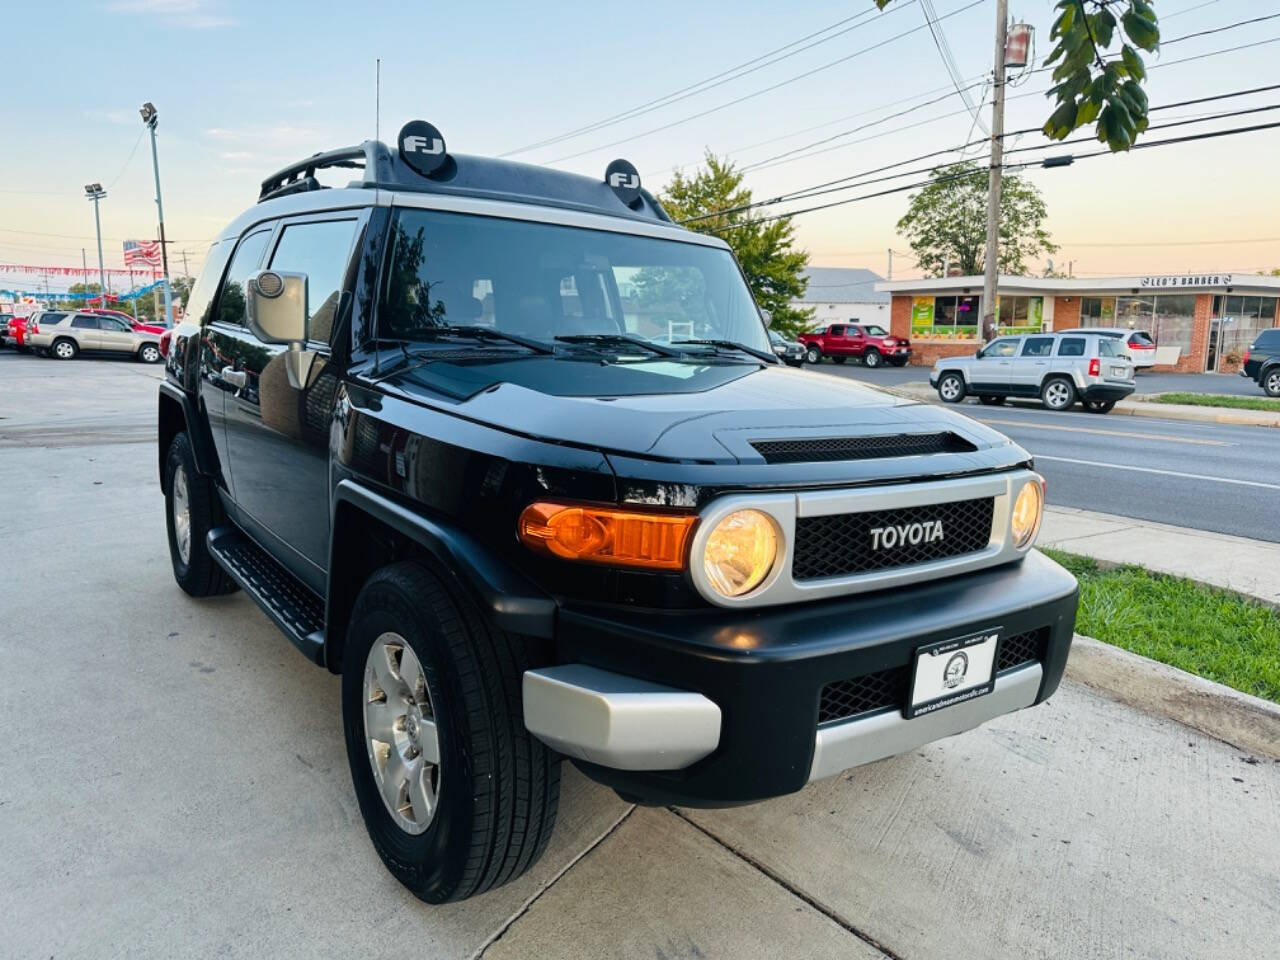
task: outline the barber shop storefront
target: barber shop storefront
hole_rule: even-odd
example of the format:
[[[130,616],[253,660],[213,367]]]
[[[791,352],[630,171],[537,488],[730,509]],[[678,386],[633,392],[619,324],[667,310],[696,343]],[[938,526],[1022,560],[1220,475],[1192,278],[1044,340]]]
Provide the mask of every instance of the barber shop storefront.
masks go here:
[[[1280,295],[1280,276],[1201,274],[1100,278],[1044,278],[1000,276],[993,335],[1050,332],[1083,327],[1124,329],[1147,334],[1156,345],[1156,370],[1231,373],[1239,368],[1243,354],[1262,329],[1280,325],[1276,302]],[[940,357],[970,354],[988,337],[983,335],[982,276],[881,282],[876,289],[891,294],[891,330],[894,335],[910,337],[913,343],[912,363],[931,365]]]

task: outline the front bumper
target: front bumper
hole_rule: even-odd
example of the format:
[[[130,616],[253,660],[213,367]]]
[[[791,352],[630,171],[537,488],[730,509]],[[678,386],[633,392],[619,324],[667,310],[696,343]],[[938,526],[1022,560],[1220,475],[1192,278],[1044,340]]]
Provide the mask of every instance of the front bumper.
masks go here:
[[[573,671],[586,667],[584,689],[563,698],[535,694],[532,716],[526,704],[526,723],[538,736],[570,755],[586,774],[629,798],[651,803],[722,807],[795,792],[810,781],[947,736],[1050,697],[1060,682],[1071,642],[1078,592],[1074,577],[1035,550],[1021,562],[904,588],[826,601],[747,610],[639,614],[622,608],[561,607],[555,648],[561,667],[525,675],[547,695],[557,682],[575,685]],[[909,665],[918,646],[999,627],[1002,638],[1036,632],[1044,640],[1035,657],[999,671],[993,693],[909,720],[904,718],[905,703],[819,725],[819,710],[824,686],[856,678],[891,674]]]
[[[1080,398],[1087,401],[1106,402],[1118,401],[1132,394],[1135,389],[1135,385],[1111,384],[1102,383],[1089,385],[1080,392]]]

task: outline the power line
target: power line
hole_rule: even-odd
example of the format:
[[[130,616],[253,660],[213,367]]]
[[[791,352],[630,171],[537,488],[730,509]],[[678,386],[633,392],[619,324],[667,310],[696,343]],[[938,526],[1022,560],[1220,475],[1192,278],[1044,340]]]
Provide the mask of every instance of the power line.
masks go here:
[[[560,163],[645,137],[700,118],[776,90],[882,47],[925,29],[926,25],[922,24],[849,54],[732,100],[685,117],[639,133],[545,162],[551,164]],[[946,19],[957,15],[982,4],[985,0],[971,0],[967,4],[938,18]]]
[[[862,13],[843,19],[780,47],[667,95],[651,100],[622,112],[529,145],[498,155],[503,158],[573,138],[673,104],[782,61],[851,31],[858,22],[876,14],[877,10],[869,9]],[[846,24],[853,24],[844,29],[764,63],[760,62]],[[908,0],[904,7],[916,0]]]
[[[1206,29],[1161,42],[1161,46],[1166,46],[1170,44],[1209,35],[1215,34],[1243,26],[1255,24],[1280,18],[1280,12],[1275,14],[1267,15],[1244,20],[1213,28]]]
[[[931,0],[920,0],[929,30],[944,66],[955,88],[956,93],[960,96],[968,111],[972,115],[974,124],[979,125],[989,137],[990,129],[980,120],[980,111],[973,103],[961,78],[944,31],[941,26]]]

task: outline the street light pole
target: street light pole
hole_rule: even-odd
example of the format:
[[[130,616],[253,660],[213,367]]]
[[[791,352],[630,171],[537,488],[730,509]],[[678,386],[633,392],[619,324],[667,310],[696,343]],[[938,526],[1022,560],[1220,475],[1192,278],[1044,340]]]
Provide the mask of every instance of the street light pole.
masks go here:
[[[172,325],[173,314],[166,243],[156,140],[156,127],[158,123],[158,111],[150,101],[144,103],[140,111],[144,124],[150,131],[155,187],[155,199],[157,206],[159,225],[159,236],[162,255],[164,282],[165,310],[165,326]]]
[[[107,193],[102,187],[100,183],[93,183],[85,186],[86,197],[92,201],[94,205],[100,277],[100,289],[99,293],[102,303],[102,308],[106,309],[106,286],[99,209],[99,201],[106,197]]]
[[[995,317],[998,276],[1000,209],[1000,198],[1002,178],[1003,133],[1005,97],[1005,58],[1007,38],[1007,0],[996,0],[996,30],[993,87],[993,100],[986,241],[982,308],[983,312],[982,325],[983,340],[995,336],[996,321]]]

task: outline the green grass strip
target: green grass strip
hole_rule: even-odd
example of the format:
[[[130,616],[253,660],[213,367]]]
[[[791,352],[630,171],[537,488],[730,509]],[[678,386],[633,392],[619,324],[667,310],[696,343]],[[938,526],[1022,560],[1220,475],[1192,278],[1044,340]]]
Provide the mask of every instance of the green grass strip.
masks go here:
[[[1173,404],[1240,409],[1280,412],[1280,399],[1257,397],[1203,394],[1179,392],[1161,393],[1151,398],[1152,402],[1167,404]]]
[[[1045,552],[1073,573],[1080,581],[1081,595],[1076,627],[1077,632],[1262,698],[1280,703],[1280,612],[1229,591],[1204,586],[1179,578],[1152,572],[1138,566],[1102,567],[1093,559],[1046,548]]]

